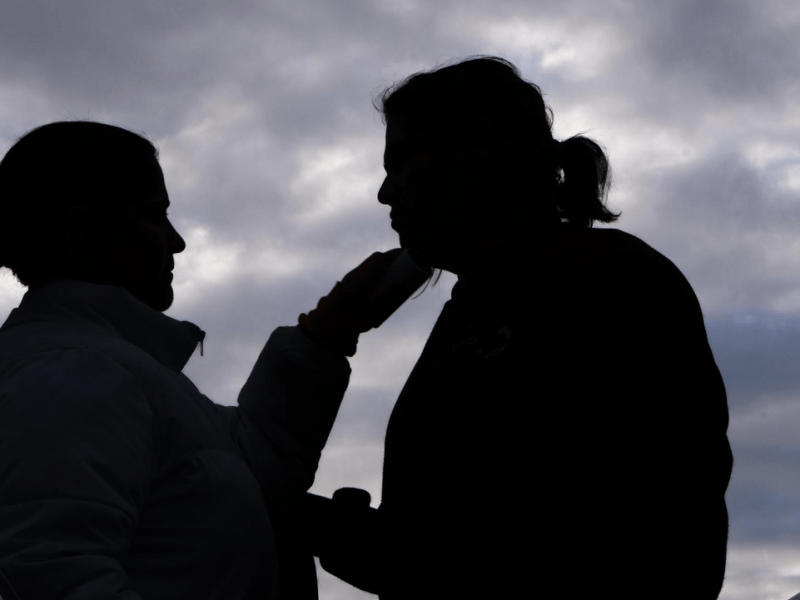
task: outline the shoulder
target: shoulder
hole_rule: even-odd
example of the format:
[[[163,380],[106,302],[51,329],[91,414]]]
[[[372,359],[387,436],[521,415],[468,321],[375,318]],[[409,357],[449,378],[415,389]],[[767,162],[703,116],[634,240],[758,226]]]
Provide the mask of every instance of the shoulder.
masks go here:
[[[702,327],[702,312],[696,296],[689,282],[674,263],[640,238],[616,229],[581,229],[564,227],[558,230],[535,252],[524,254],[524,268],[511,273],[510,282],[512,292],[522,303],[523,313],[530,314],[543,311],[574,324],[578,328],[592,328],[604,323],[629,323],[662,321],[681,322],[690,327]]]
[[[95,348],[78,346],[68,347],[64,346],[29,352],[0,364],[0,411],[9,403],[15,403],[24,408],[24,412],[36,413],[40,409],[53,413],[81,413],[85,411],[103,412],[111,401],[118,407],[126,403],[126,399],[146,404],[142,381],[130,367],[113,358],[107,353]]]
[[[72,378],[77,378],[81,371],[116,372],[119,377],[124,373],[133,378],[144,380],[165,368],[149,354],[134,344],[120,337],[95,328],[87,327],[82,323],[65,320],[37,320],[0,330],[0,379],[11,373],[26,372],[37,373],[73,372]]]
[[[123,464],[142,472],[147,471],[155,433],[154,411],[139,380],[125,368],[102,352],[85,348],[60,348],[30,354],[13,363],[0,365],[0,437],[3,441],[3,459],[0,463],[0,470],[6,478],[11,476],[15,464],[52,472],[59,489],[66,492],[75,488],[64,473],[70,473],[72,478],[92,478],[88,465],[109,464]]]
[[[665,256],[638,237],[620,230],[607,228],[601,229],[578,229],[565,227],[554,235],[550,244],[546,246],[545,252],[550,253],[550,258],[562,264],[566,268],[585,271],[592,270],[609,272],[631,269],[647,265],[652,269],[672,275],[683,277],[675,265]]]
[[[52,323],[41,323],[42,327],[25,325],[0,332],[0,414],[17,423],[24,421],[55,428],[61,423],[78,424],[123,419],[149,420],[153,413],[152,392],[153,359],[132,345],[109,336],[88,334],[79,328],[71,328]]]
[[[556,232],[545,246],[541,258],[545,272],[567,288],[576,287],[589,293],[593,288],[597,293],[601,290],[638,295],[652,289],[669,290],[674,294],[694,296],[691,287],[684,275],[672,261],[638,237],[617,229],[578,229],[566,227]]]

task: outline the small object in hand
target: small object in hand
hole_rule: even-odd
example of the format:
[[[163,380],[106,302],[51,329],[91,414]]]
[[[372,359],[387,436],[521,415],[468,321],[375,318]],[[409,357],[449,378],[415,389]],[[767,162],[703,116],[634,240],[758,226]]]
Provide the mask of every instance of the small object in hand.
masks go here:
[[[345,505],[356,508],[369,507],[371,502],[371,496],[369,492],[363,489],[345,487],[347,488],[340,488],[333,493],[332,500],[339,505]]]

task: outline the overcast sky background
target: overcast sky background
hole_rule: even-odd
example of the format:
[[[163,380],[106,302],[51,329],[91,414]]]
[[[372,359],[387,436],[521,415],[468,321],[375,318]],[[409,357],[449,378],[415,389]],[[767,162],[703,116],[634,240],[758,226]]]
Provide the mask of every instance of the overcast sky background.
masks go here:
[[[721,600],[785,600],[800,590],[800,157],[800,3],[795,0],[435,0],[300,0],[277,2],[198,0],[80,1],[0,0],[0,153],[31,127],[56,120],[93,118],[143,132],[158,145],[172,204],[170,216],[189,246],[176,260],[173,317],[193,321],[207,331],[204,357],[194,356],[185,372],[212,400],[232,404],[270,330],[291,323],[369,253],[397,246],[386,208],[375,200],[382,177],[383,126],[370,101],[375,91],[415,71],[472,54],[496,54],[509,59],[542,88],[555,114],[556,138],[586,132],[607,147],[614,172],[610,208],[623,211],[617,227],[640,237],[673,260],[692,283],[704,309],[710,340],[728,389],[735,468],[727,497],[731,518],[727,577]],[[383,437],[389,413],[455,280],[449,276],[401,309],[382,329],[362,336],[349,389],[312,491],[328,495],[341,486],[365,487],[379,504]],[[319,570],[322,600],[370,598]],[[0,320],[17,304],[24,291],[5,269],[0,274]]]

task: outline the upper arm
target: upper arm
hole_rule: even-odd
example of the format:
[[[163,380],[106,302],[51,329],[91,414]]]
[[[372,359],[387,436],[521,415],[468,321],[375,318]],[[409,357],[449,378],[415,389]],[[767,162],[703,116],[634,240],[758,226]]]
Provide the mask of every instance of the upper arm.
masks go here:
[[[678,479],[698,476],[698,467],[705,464],[705,457],[728,445],[725,439],[728,417],[725,389],[708,342],[700,306],[689,284],[675,266],[664,257],[633,254],[602,272],[595,270],[588,274],[581,293],[575,294],[582,301],[583,311],[574,329],[574,338],[585,342],[573,344],[572,352],[578,355],[576,364],[585,366],[585,373],[575,373],[576,384],[587,399],[589,413],[619,432],[606,442],[614,448],[614,437],[626,445],[617,449],[631,461],[643,460],[644,455],[630,452],[629,445],[636,444],[661,471],[660,475]],[[598,402],[590,403],[593,395]],[[699,476],[708,480],[707,473]]]
[[[700,306],[690,286],[674,265],[662,257],[634,256],[621,262],[619,270],[591,274],[586,283],[588,311],[583,324],[591,341],[578,351],[589,368],[586,374],[575,373],[585,404],[583,431],[591,442],[582,457],[587,490],[603,490],[597,497],[581,499],[586,524],[597,534],[590,536],[598,552],[609,551],[609,540],[616,540],[616,548],[632,564],[642,561],[647,565],[637,569],[648,577],[662,569],[682,571],[675,584],[717,585],[724,565],[727,523],[724,496],[733,463],[727,438],[728,412],[724,385],[709,346]]]

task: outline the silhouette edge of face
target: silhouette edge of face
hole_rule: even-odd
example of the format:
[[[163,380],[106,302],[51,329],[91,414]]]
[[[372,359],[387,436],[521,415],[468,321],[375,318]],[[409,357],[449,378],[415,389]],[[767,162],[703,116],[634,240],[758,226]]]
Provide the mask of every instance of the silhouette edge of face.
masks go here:
[[[67,217],[80,213],[84,223],[68,225],[67,234],[73,253],[85,253],[82,266],[74,271],[74,278],[88,282],[122,287],[156,311],[165,312],[174,302],[174,291],[172,287],[172,270],[174,266],[174,255],[183,251],[187,245],[167,217],[167,209],[170,204],[162,170],[157,160],[153,156],[148,173],[143,175],[149,179],[148,192],[127,204],[119,218],[107,220],[95,218],[91,211],[82,206],[72,207],[67,213]]]
[[[474,170],[477,154],[471,145],[462,141],[448,143],[414,126],[406,117],[399,115],[387,118],[384,158],[385,178],[378,192],[378,202],[391,207],[392,228],[398,232],[401,246],[414,248],[424,256],[432,267],[458,273],[464,239],[470,233],[464,229],[464,208],[474,200]]]

